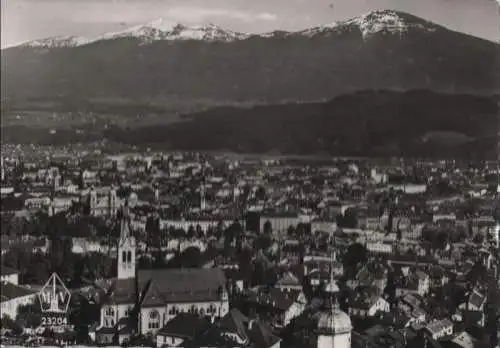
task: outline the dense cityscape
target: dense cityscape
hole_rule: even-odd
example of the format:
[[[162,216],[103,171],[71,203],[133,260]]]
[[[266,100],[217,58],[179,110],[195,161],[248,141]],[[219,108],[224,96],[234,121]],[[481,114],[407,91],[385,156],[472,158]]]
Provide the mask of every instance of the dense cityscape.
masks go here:
[[[71,0],[1,0],[0,90],[0,348],[99,348],[500,348],[500,53],[499,28],[500,0]]]
[[[1,199],[2,232],[1,339],[3,345],[109,345],[164,347],[381,347],[497,347],[500,336],[499,180],[497,162],[424,161],[395,158],[385,160],[346,158],[267,157],[197,153],[136,151],[106,153],[99,147],[27,147],[2,145]],[[50,323],[43,294],[52,280],[54,291],[67,291],[65,312]]]

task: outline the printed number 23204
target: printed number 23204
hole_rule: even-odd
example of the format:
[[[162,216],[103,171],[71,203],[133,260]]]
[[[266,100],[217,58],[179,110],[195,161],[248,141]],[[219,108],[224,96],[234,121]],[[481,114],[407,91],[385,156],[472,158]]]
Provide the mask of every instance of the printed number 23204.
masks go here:
[[[41,322],[42,326],[56,326],[67,325],[67,319],[66,317],[52,316],[44,316],[41,318]]]

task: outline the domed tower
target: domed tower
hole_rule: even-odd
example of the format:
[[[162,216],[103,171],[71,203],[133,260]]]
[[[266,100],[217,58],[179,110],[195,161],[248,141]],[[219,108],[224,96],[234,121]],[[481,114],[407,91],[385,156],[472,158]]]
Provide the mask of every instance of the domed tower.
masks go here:
[[[346,313],[340,310],[336,301],[330,301],[330,304],[325,312],[320,315],[317,326],[317,348],[351,348],[351,336],[352,326],[350,318]]]
[[[331,259],[330,272],[330,282],[326,285],[325,290],[329,304],[324,312],[320,314],[317,327],[317,348],[351,348],[351,334],[352,326],[350,318],[345,312],[341,311],[338,305],[337,296],[339,289],[334,279],[334,273],[333,269],[335,261],[335,251],[333,251]]]

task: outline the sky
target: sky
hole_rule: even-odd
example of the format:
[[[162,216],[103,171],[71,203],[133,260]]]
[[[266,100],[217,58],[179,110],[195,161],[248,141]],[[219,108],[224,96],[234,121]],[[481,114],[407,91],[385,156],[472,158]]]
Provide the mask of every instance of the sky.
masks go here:
[[[375,9],[392,9],[411,13],[449,28],[498,42],[500,38],[500,0],[1,0],[1,46],[4,47],[30,40],[60,35],[95,36],[106,32],[123,30],[128,27],[162,18],[166,20],[191,25],[214,23],[225,29],[243,32],[259,33],[278,29],[287,30],[297,30],[350,18],[367,13]]]

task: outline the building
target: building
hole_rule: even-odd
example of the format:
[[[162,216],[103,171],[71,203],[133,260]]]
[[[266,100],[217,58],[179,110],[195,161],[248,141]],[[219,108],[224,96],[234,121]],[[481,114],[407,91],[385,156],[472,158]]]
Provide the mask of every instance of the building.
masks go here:
[[[5,315],[15,320],[19,307],[25,305],[31,304],[35,302],[37,294],[37,291],[29,289],[7,282],[0,283],[1,308],[1,312],[2,316]]]
[[[16,270],[12,268],[3,265],[0,267],[1,271],[0,280],[2,282],[12,283],[10,284],[18,285],[19,283],[19,271]]]
[[[117,279],[112,280],[108,286],[108,299],[101,309],[101,320],[96,332],[97,341],[103,343],[110,343],[116,339],[121,343],[127,339],[133,331],[143,334],[155,334],[180,313],[192,313],[210,317],[222,317],[228,313],[229,309],[228,293],[226,289],[226,279],[223,271],[217,268],[201,269],[176,269],[138,270],[136,262],[136,239],[131,235],[129,225],[128,207],[126,203],[120,214],[121,223],[118,250],[118,261]],[[137,321],[133,318],[132,313],[137,313]]]
[[[333,347],[338,348],[351,348],[351,337],[352,325],[349,316],[344,312],[339,309],[337,302],[333,302],[326,311],[320,314],[316,329],[317,339],[317,348],[329,348]]]
[[[358,293],[358,296],[354,300],[349,309],[349,314],[354,317],[371,317],[375,316],[379,312],[390,312],[390,305],[383,297],[375,295],[367,295]]]
[[[449,336],[453,334],[453,323],[448,319],[444,319],[442,320],[436,320],[428,324],[425,328],[425,329],[431,336],[434,340],[437,340],[443,337]]]

